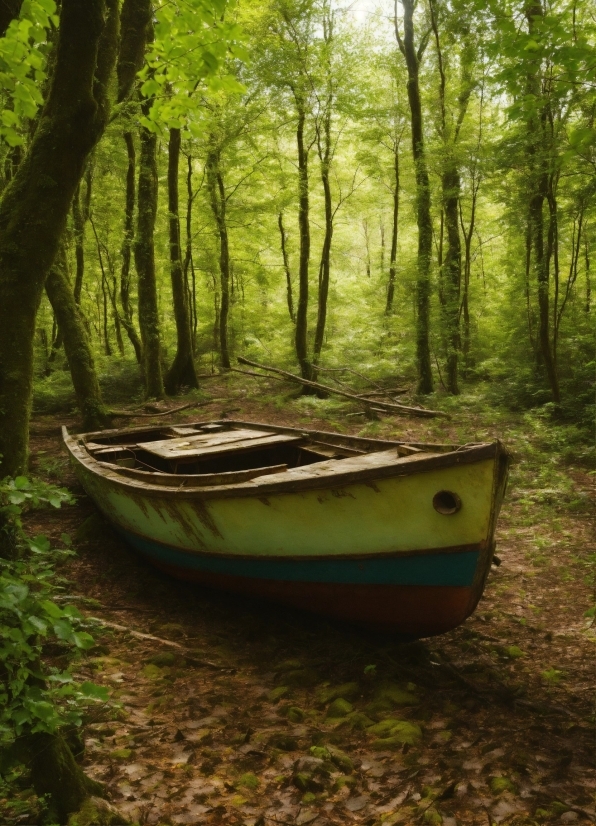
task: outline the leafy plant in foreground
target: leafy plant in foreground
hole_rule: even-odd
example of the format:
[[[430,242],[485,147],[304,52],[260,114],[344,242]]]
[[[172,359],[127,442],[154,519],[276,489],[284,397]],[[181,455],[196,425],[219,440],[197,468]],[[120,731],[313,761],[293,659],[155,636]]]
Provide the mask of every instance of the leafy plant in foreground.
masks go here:
[[[3,531],[11,533],[11,543],[15,552],[11,558],[0,557],[0,772],[4,775],[16,763],[31,766],[32,782],[39,797],[49,792],[55,815],[63,823],[65,812],[72,811],[70,805],[54,799],[52,772],[59,774],[59,784],[65,781],[63,765],[57,773],[52,765],[52,755],[61,750],[78,776],[78,785],[88,793],[100,793],[99,784],[91,784],[76,765],[61,735],[81,725],[83,709],[88,702],[107,701],[107,690],[90,682],[77,683],[68,668],[49,667],[44,661],[44,651],[50,643],[71,654],[78,649],[89,649],[95,641],[81,626],[83,618],[74,606],[61,607],[52,599],[55,589],[54,563],[70,551],[53,551],[46,536],[28,537],[23,526],[23,511],[45,505],[56,507],[73,500],[67,490],[21,476],[15,479],[7,478],[0,482],[0,518]],[[42,767],[34,756],[40,747],[45,752]]]

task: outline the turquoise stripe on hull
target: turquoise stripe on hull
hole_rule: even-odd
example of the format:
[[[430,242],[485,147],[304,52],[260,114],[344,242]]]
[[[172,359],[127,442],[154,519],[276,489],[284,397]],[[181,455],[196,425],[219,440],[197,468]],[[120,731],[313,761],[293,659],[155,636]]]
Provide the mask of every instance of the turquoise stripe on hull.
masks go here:
[[[155,561],[178,569],[204,571],[215,574],[277,581],[349,584],[372,584],[438,586],[471,586],[478,563],[479,551],[469,551],[442,553],[429,552],[424,555],[380,557],[369,559],[340,559],[288,560],[227,557],[187,552],[141,537],[114,526],[127,542],[138,551]]]

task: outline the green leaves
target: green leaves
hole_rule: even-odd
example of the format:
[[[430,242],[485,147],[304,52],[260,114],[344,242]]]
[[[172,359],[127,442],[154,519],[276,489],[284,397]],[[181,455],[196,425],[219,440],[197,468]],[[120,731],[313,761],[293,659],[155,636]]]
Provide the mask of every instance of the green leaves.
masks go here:
[[[46,78],[46,59],[48,48],[47,33],[50,27],[58,25],[55,0],[24,0],[19,19],[12,21],[4,37],[0,39],[0,83],[4,91],[8,94],[9,102],[5,109],[0,112],[0,138],[13,147],[24,144],[24,139],[21,133],[23,121],[34,117],[43,101],[41,85]]]
[[[248,56],[242,45],[242,34],[238,25],[228,20],[234,5],[230,0],[187,0],[175,3],[162,1],[155,10],[155,38],[146,57],[146,65],[141,75],[143,82],[141,87],[142,95],[153,100],[149,115],[141,118],[142,126],[156,133],[171,128],[183,128],[199,111],[200,101],[196,91],[225,91],[239,94],[245,89],[225,67],[227,60],[243,60]]]

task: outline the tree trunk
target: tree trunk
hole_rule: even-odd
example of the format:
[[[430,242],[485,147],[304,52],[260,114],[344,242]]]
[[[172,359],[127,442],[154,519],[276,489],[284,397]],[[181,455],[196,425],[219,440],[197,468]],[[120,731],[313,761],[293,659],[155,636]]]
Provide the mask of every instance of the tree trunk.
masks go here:
[[[443,264],[444,286],[444,310],[447,332],[447,390],[454,395],[459,395],[458,374],[458,363],[461,346],[459,316],[461,285],[461,242],[458,223],[459,217],[460,178],[456,163],[453,159],[449,159],[442,176],[442,185],[443,205],[447,238],[447,248]]]
[[[74,289],[75,303],[80,304],[81,293],[83,284],[85,264],[84,251],[85,226],[89,218],[92,186],[92,169],[90,164],[88,163],[85,175],[85,182],[86,186],[84,198],[82,198],[81,188],[82,184],[78,185],[73,201],[73,222],[75,245],[76,271]]]
[[[547,101],[541,101],[540,65],[538,61],[533,70],[527,74],[527,93],[535,99],[536,104],[541,104],[539,113],[530,115],[527,124],[527,151],[530,185],[530,195],[528,213],[533,267],[537,282],[539,323],[538,338],[541,358],[547,375],[553,401],[558,404],[560,400],[559,385],[551,338],[550,299],[550,249],[553,245],[550,233],[545,246],[543,209],[549,194],[549,147],[546,133],[547,113]],[[544,15],[540,0],[532,0],[527,6],[525,12],[528,23],[528,31],[531,36],[538,19]]]
[[[197,388],[198,382],[194,363],[188,297],[182,265],[181,252],[179,208],[179,164],[181,141],[180,129],[170,129],[168,153],[168,184],[170,256],[172,291],[177,335],[177,349],[175,357],[165,380],[165,387],[168,394],[173,395],[179,392],[182,386]]]
[[[297,94],[296,103],[298,118],[296,136],[297,140],[298,160],[299,206],[298,218],[300,239],[299,264],[299,291],[296,318],[295,343],[297,356],[303,378],[310,379],[311,375],[311,366],[308,360],[308,346],[307,342],[308,320],[309,269],[310,255],[309,183],[308,172],[308,150],[304,145],[305,113],[304,101]]]
[[[231,365],[229,353],[228,332],[228,323],[230,296],[230,274],[229,241],[226,217],[226,202],[225,187],[220,165],[219,150],[211,150],[207,162],[207,179],[212,210],[216,223],[219,236],[220,254],[219,258],[221,298],[219,308],[219,347],[222,368],[229,369]]]
[[[310,377],[311,381],[316,381],[317,375],[316,370],[323,344],[326,324],[330,275],[330,257],[333,233],[333,212],[330,179],[331,155],[331,114],[333,99],[331,93],[329,93],[323,118],[323,144],[318,135],[318,148],[321,165],[321,177],[324,195],[325,223],[325,231],[321,256],[319,271],[318,311],[313,350],[313,364]]]
[[[123,244],[121,252],[122,260],[120,283],[120,299],[123,311],[121,322],[124,327],[135,352],[137,362],[142,365],[142,345],[133,321],[133,312],[130,299],[130,276],[131,254],[134,235],[134,214],[136,189],[135,185],[136,163],[136,156],[133,136],[131,132],[125,132],[124,139],[126,144],[128,161],[126,183],[125,215]]]
[[[61,245],[54,263],[46,280],[46,291],[63,337],[65,351],[69,366],[78,406],[82,416],[84,430],[97,430],[110,424],[110,418],[103,402],[95,368],[91,346],[80,309],[76,303],[67,274],[68,260],[65,246]]]
[[[33,786],[38,797],[50,796],[50,816],[53,823],[66,824],[70,814],[79,811],[89,796],[104,794],[102,785],[88,777],[77,764],[68,745],[60,734],[37,733],[27,736],[27,744],[30,755],[29,764],[31,771]]]
[[[295,324],[296,320],[295,312],[294,312],[291,274],[286,243],[286,234],[283,222],[283,212],[280,211],[278,215],[278,225],[280,233],[281,248],[284,270],[286,278],[286,288],[287,302],[289,314],[292,321]]]
[[[193,256],[192,237],[192,208],[195,196],[192,187],[192,156],[189,154],[187,158],[187,177],[186,175],[187,189],[186,230],[186,247],[184,265],[184,280],[185,286],[188,296],[188,302],[190,310],[192,349],[193,355],[196,351],[197,324],[198,324],[196,304],[196,280]],[[191,276],[191,283],[189,283],[188,274],[190,269]]]
[[[158,187],[157,168],[157,135],[141,125],[140,132],[140,143],[141,147],[139,167],[137,225],[135,248],[135,258],[138,280],[138,307],[143,357],[143,368],[146,396],[150,398],[163,399],[165,394],[162,375],[160,330],[155,263],[154,234],[157,210]],[[142,107],[145,115],[149,112],[150,102],[145,100]]]
[[[400,171],[399,164],[399,142],[394,143],[394,183],[393,196],[392,229],[388,283],[385,314],[390,315],[393,311],[393,306],[395,289],[398,234],[399,204]]]
[[[408,76],[407,90],[411,116],[412,146],[415,169],[418,237],[416,301],[417,312],[416,329],[417,364],[418,374],[418,392],[422,394],[432,393],[433,387],[430,347],[430,301],[431,285],[430,278],[432,247],[432,226],[430,189],[424,144],[423,121],[419,81],[419,70],[420,52],[415,49],[413,16],[416,0],[402,0],[404,15],[404,38],[402,43],[397,26],[397,0],[396,4],[395,25],[399,44],[406,61]]]
[[[115,62],[118,37],[118,0],[62,0],[56,60],[50,90],[27,154],[4,192],[0,205],[0,455],[0,475],[16,475],[26,470],[33,369],[33,346],[36,315],[46,278],[65,228],[68,214],[89,153],[103,132],[108,118],[108,85]]]

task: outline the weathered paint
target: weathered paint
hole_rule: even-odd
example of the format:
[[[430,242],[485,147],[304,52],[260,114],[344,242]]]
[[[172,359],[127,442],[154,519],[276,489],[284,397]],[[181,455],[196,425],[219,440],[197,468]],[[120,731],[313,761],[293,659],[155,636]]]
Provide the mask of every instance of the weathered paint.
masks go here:
[[[208,551],[215,554],[266,557],[314,557],[359,554],[380,554],[479,544],[487,540],[492,504],[494,460],[486,460],[478,463],[435,470],[420,475],[378,480],[375,487],[362,483],[324,491],[300,491],[275,495],[225,499],[178,498],[150,495],[84,469],[79,472],[84,486],[110,520],[133,534],[149,537],[159,543],[190,551]],[[445,489],[457,492],[463,503],[460,512],[447,516],[437,513],[432,504],[435,493]]]
[[[133,479],[113,466],[97,463],[75,439],[64,437],[82,483],[93,500],[128,542],[163,570],[180,577],[275,600],[322,613],[417,637],[440,633],[461,623],[474,609],[483,590],[492,555],[494,529],[505,486],[508,456],[498,443],[436,453],[400,458],[384,444],[380,452],[337,462],[325,462],[232,485],[187,488],[188,476],[179,485],[175,476],[151,482],[152,474],[138,474]],[[440,491],[452,491],[462,500],[459,512],[447,515],[435,511],[432,498]]]

